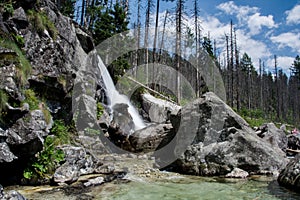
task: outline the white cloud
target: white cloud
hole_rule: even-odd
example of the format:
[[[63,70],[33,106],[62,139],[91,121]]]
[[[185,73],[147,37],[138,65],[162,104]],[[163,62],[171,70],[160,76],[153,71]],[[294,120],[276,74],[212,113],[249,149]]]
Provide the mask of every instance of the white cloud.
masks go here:
[[[274,36],[270,37],[273,43],[277,43],[279,44],[279,48],[288,47],[292,48],[294,51],[300,53],[300,33],[296,33],[288,32],[287,33],[283,33],[277,36]]]
[[[252,35],[256,35],[260,33],[262,28],[262,27],[273,28],[277,28],[278,26],[274,21],[272,15],[264,16],[262,16],[260,12],[258,7],[242,6],[237,6],[233,1],[229,1],[218,5],[217,8],[227,14],[236,16],[238,20],[238,24],[241,28],[245,25],[247,25],[250,31],[249,34]]]
[[[264,26],[268,28],[275,28],[279,26],[277,25],[276,25],[273,19],[273,16],[271,15],[265,16],[261,16],[260,13],[255,13],[255,14],[249,17],[248,22],[248,26],[250,30],[250,34],[253,35],[259,34],[262,28],[262,26]]]
[[[296,5],[294,8],[285,12],[287,15],[286,20],[287,24],[300,24],[300,5]]]
[[[232,15],[236,15],[237,19],[238,19],[239,23],[247,22],[249,14],[250,15],[256,13],[259,11],[259,8],[255,7],[245,6],[237,6],[233,1],[229,1],[221,4],[217,6],[218,9],[226,13],[227,14]]]
[[[289,71],[289,69],[292,65],[293,62],[295,58],[286,56],[278,56],[277,59],[277,64],[278,68],[283,70],[287,75]],[[266,63],[270,70],[273,71],[275,70],[275,64],[274,57],[270,58],[269,58]]]

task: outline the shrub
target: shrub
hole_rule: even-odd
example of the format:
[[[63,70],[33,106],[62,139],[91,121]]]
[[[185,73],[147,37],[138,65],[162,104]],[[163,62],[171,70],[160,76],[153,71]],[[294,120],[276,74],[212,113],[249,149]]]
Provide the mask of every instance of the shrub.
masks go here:
[[[28,179],[32,179],[33,177],[40,178],[48,178],[52,177],[50,175],[54,173],[55,169],[59,166],[59,163],[63,161],[65,156],[63,151],[59,149],[57,149],[54,145],[54,140],[56,140],[56,138],[51,136],[47,136],[44,142],[44,146],[42,151],[37,154],[36,158],[29,167],[24,170],[23,174],[24,178]]]
[[[41,179],[46,178],[50,178],[52,173],[53,174],[55,170],[64,159],[65,156],[63,151],[57,148],[58,145],[66,144],[70,143],[70,133],[69,131],[70,127],[66,126],[62,120],[55,120],[51,132],[52,135],[47,136],[44,142],[43,150],[37,154],[35,159],[30,162],[29,167],[24,170],[23,175],[24,178],[29,179],[37,178]]]

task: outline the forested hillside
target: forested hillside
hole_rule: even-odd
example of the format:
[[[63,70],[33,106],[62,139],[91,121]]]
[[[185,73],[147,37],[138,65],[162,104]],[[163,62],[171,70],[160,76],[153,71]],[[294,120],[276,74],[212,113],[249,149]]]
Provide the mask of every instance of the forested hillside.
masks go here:
[[[196,56],[199,49],[205,50],[211,57],[220,69],[226,89],[227,103],[245,117],[258,119],[257,124],[266,121],[283,122],[293,124],[293,126],[299,126],[300,114],[300,59],[299,55],[295,55],[294,63],[290,63],[290,72],[284,72],[278,65],[277,58],[274,54],[274,65],[266,67],[264,59],[254,62],[247,52],[239,52],[239,45],[234,24],[230,22],[230,28],[224,35],[224,41],[226,52],[222,54],[218,51],[216,45],[219,42],[209,36],[208,30],[203,30],[199,16],[201,6],[199,1],[193,0],[192,10],[188,9],[185,1],[181,0],[171,1],[174,6],[163,13],[159,13],[160,7],[160,0],[137,0],[136,2],[125,0],[107,1],[109,0],[56,0],[56,3],[62,12],[70,17],[92,33],[96,45],[115,34],[120,33],[129,29],[135,29],[135,36],[138,46],[149,46],[149,43],[153,43],[153,49],[146,49],[137,53],[129,55],[124,55],[124,57],[110,66],[109,70],[115,81],[131,66],[139,65],[143,63],[152,62],[160,62],[166,64],[171,64],[177,71],[185,71],[181,68],[187,67],[179,57],[185,57],[186,52],[192,52],[190,56]],[[167,36],[163,34],[169,27],[166,26],[168,20],[172,20],[176,27],[174,34],[176,34],[176,40],[174,44],[174,54],[167,55],[164,51],[160,50],[165,46],[164,41]],[[194,24],[187,23],[183,17],[187,15],[194,17]],[[131,17],[132,13],[129,13],[129,7],[134,7],[136,11],[135,17]],[[199,82],[200,76],[197,75],[194,87],[200,87]],[[154,25],[154,34],[149,30]],[[180,97],[181,95],[178,89],[176,96]],[[160,25],[163,31],[158,31]],[[9,12],[9,7],[4,8]],[[259,63],[257,66],[252,63]]]

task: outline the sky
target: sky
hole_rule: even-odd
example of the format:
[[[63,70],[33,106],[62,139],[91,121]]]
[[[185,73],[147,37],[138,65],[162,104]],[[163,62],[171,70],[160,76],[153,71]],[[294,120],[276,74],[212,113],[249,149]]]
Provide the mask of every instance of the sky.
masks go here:
[[[278,67],[289,75],[289,70],[296,56],[300,54],[300,0],[237,0],[233,1],[215,0],[199,0],[199,16],[202,32],[204,36],[209,34],[211,39],[217,41],[217,50],[222,60],[225,54],[225,34],[230,34],[230,22],[232,19],[237,36],[237,45],[241,55],[245,52],[251,57],[255,68],[258,68],[259,58],[263,61],[268,71],[274,72],[274,55],[277,56]],[[191,14],[194,0],[186,0],[185,5],[185,12],[184,21],[187,26],[193,27],[194,19]],[[160,14],[160,24],[162,25],[164,14],[167,8],[171,12],[175,11],[176,3],[161,1]],[[131,6],[130,10],[132,23],[136,18],[136,7]],[[168,24],[169,28],[174,28],[174,20],[170,20]],[[154,14],[155,8],[153,8],[151,17],[153,22],[155,18]],[[136,0],[129,0],[135,3]],[[130,5],[137,5],[135,4],[130,3]],[[145,14],[144,10],[141,14]],[[141,20],[145,20],[142,16]]]

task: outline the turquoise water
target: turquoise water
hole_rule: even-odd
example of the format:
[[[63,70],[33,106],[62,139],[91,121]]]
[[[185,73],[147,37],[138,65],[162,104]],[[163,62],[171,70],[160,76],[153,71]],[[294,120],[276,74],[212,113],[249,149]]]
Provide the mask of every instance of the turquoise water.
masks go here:
[[[79,200],[83,199],[110,200],[199,200],[280,200],[295,200],[300,199],[300,195],[283,188],[279,186],[277,182],[272,179],[264,177],[259,177],[243,180],[212,178],[208,178],[189,176],[174,177],[176,176],[162,179],[150,180],[152,179],[142,179],[139,181],[132,181],[124,184],[124,181],[104,184],[99,186],[88,188],[85,190],[73,191],[72,193],[68,193],[61,189],[41,188],[38,189],[29,187],[16,189],[29,199],[40,200],[38,199],[57,200]]]
[[[188,177],[190,178],[168,180],[152,182],[132,182],[125,184],[115,185],[116,189],[108,189],[109,192],[105,191],[105,187],[101,192],[96,195],[96,199],[115,200],[130,200],[134,199],[149,200],[190,200],[194,199],[209,200],[232,200],[236,199],[251,200],[263,200],[288,199],[292,200],[300,199],[300,196],[279,186],[276,181],[256,180],[238,180],[231,181],[228,179],[225,181],[220,179]]]

